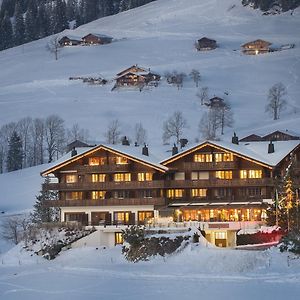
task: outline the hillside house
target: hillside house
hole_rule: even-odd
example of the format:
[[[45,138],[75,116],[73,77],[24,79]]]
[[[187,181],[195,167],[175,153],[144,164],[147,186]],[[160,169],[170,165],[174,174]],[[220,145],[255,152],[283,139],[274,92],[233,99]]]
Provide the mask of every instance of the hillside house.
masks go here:
[[[65,159],[41,173],[41,175],[56,178],[55,182],[43,185],[43,190],[54,190],[59,192],[59,200],[47,200],[47,205],[60,208],[60,221],[65,222],[79,222],[84,225],[95,226],[102,237],[96,242],[101,245],[110,246],[123,242],[121,231],[124,226],[135,224],[154,224],[163,219],[172,220],[179,226],[184,226],[184,222],[194,222],[205,231],[207,239],[215,245],[223,247],[234,247],[236,242],[236,232],[242,228],[253,229],[264,224],[267,206],[273,202],[275,177],[284,176],[288,165],[293,161],[300,176],[300,142],[295,140],[290,141],[233,143],[206,141],[193,146],[164,159],[158,158],[145,145],[142,149],[138,147],[117,145],[99,145],[72,156],[68,155]],[[293,182],[300,189],[300,180]]]
[[[202,37],[204,38],[199,39],[195,44],[197,50],[199,51],[203,51],[212,50],[217,48],[217,45],[216,40],[210,39],[206,37]]]
[[[256,40],[242,45],[242,52],[245,54],[250,55],[254,55],[266,53],[270,52],[270,45],[273,43],[259,39]]]
[[[117,77],[119,77],[125,74],[130,72],[133,73],[145,73],[150,72],[150,68],[145,68],[141,67],[136,64],[122,71],[117,74]]]
[[[62,37],[59,41],[60,46],[74,46],[81,45],[82,43],[82,39],[80,37],[70,36],[66,36]]]
[[[82,38],[84,45],[95,45],[108,44],[112,42],[113,38],[109,36],[101,34],[97,34],[89,33],[89,34],[85,36]]]
[[[293,133],[287,130],[285,131],[284,131],[277,130],[273,132],[262,136],[256,134],[252,134],[241,139],[240,140],[241,142],[256,141],[281,141],[296,140],[300,140],[300,136],[296,133]]]
[[[212,98],[210,98],[208,103],[205,103],[205,105],[211,108],[224,108],[226,105],[225,100],[221,98],[216,96]]]

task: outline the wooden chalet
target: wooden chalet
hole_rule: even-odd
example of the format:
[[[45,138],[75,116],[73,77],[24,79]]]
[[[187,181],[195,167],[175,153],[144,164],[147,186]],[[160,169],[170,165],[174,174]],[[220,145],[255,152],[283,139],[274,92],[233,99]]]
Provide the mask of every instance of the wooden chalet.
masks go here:
[[[249,142],[262,141],[262,137],[256,134],[251,134],[239,140],[239,142]]]
[[[132,65],[132,66],[122,71],[117,74],[117,77],[119,77],[125,74],[130,73],[145,73],[150,72],[150,69],[140,67],[136,64],[137,65]]]
[[[77,37],[67,36],[63,36],[65,37],[62,37],[59,41],[60,46],[74,46],[81,45],[82,43],[82,42],[81,38]]]
[[[153,223],[158,219],[164,217],[173,218],[173,222],[195,222],[206,231],[206,239],[219,246],[235,246],[236,233],[241,227],[241,223],[246,228],[256,227],[264,224],[267,206],[274,200],[274,178],[284,177],[287,167],[292,161],[300,179],[300,141],[259,142],[240,144],[206,141],[189,148],[182,152],[172,151],[174,155],[161,161],[153,156],[145,145],[141,151],[140,147],[99,145],[80,154],[72,156],[41,173],[42,177],[52,175],[53,181],[43,185],[43,190],[55,190],[59,192],[59,199],[47,201],[47,205],[60,207],[60,218],[62,222],[79,222],[86,225],[105,227],[106,237],[113,235],[114,242],[108,243],[105,237],[102,241],[102,245],[112,245],[121,239],[120,234],[122,225]],[[300,180],[293,182],[296,187],[300,188]]]
[[[219,97],[215,96],[216,97],[211,98],[208,103],[205,103],[206,106],[213,108],[222,108],[226,106],[224,99],[223,99]]]
[[[263,141],[281,141],[296,140],[300,140],[300,136],[295,133],[291,133],[291,132],[287,130],[285,131],[281,131],[277,130],[273,132],[266,135],[262,136],[256,134],[252,134],[243,138],[238,141],[242,142],[246,142]]]
[[[85,36],[82,38],[84,45],[95,45],[104,44],[108,44],[112,42],[113,38],[109,36],[101,34],[97,34],[89,33],[89,34]]]
[[[254,55],[266,53],[270,52],[270,46],[272,43],[260,39],[256,39],[258,40],[252,41],[242,45],[242,52],[245,54],[250,55]]]
[[[196,42],[196,47],[198,51],[203,51],[212,50],[217,48],[217,45],[216,40],[210,39],[206,37],[204,37],[200,39]]]

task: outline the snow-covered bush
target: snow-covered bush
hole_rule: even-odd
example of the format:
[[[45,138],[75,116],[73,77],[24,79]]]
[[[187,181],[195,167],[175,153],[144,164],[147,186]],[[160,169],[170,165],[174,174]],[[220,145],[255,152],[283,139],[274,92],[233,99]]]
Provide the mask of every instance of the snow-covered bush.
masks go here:
[[[300,255],[300,234],[295,232],[292,232],[282,238],[280,243],[279,248],[281,252],[285,252],[287,251],[293,253],[297,255]]]

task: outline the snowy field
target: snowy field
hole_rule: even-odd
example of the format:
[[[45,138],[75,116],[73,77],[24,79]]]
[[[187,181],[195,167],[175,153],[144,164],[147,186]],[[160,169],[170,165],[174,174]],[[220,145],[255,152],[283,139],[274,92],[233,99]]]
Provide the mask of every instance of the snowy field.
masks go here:
[[[286,256],[271,250],[264,252],[211,249],[200,247],[190,246],[181,253],[164,259],[160,257],[149,262],[127,263],[121,255],[121,246],[110,250],[98,250],[91,248],[74,249],[64,253],[54,261],[47,261],[36,256],[32,257],[16,248],[1,257],[2,263],[0,267],[0,299],[14,300],[19,299],[25,300],[46,299],[57,300],[69,298],[74,300],[85,299],[143,299],[147,300],[156,299],[170,299],[174,300],[191,299],[205,299],[212,300],[225,298],[230,300],[241,299],[284,299],[295,300],[299,299],[300,289],[300,260],[294,261],[288,266]]]
[[[224,96],[224,91],[228,92],[235,120],[234,128],[226,130],[224,139],[230,138],[234,129],[240,137],[255,131],[263,134],[276,129],[287,129],[299,132],[300,116],[300,10],[276,16],[263,16],[260,12],[242,7],[239,0],[159,0],[143,7],[114,16],[104,18],[82,26],[70,34],[82,36],[90,32],[112,35],[118,40],[109,45],[90,47],[66,47],[60,52],[58,62],[46,49],[47,38],[0,52],[0,125],[26,117],[46,117],[53,113],[59,114],[69,126],[76,122],[83,128],[89,129],[91,140],[102,140],[108,121],[118,118],[122,124],[122,133],[132,137],[135,123],[141,121],[148,132],[150,149],[161,145],[162,123],[176,110],[180,110],[189,121],[185,136],[192,140],[199,136],[198,123],[205,109],[195,95],[197,91],[192,80],[187,80],[181,90],[166,84],[164,79],[158,88],[146,89],[141,92],[132,90],[111,91],[112,83],[105,86],[91,86],[78,81],[68,81],[69,76],[103,76],[110,80],[120,71],[136,63],[161,74],[175,70],[188,73],[193,69],[198,69],[203,77],[199,87],[209,86],[210,96]],[[286,255],[273,250],[265,252],[199,248],[188,248],[181,253],[165,259],[159,258],[146,262],[134,264],[126,262],[120,253],[122,249],[100,250],[89,248],[71,250],[63,253],[55,261],[48,261],[36,256],[32,256],[16,247],[8,251],[12,246],[0,238],[0,299],[31,299],[107,299],[208,299],[284,299],[295,300],[300,298],[300,260],[289,261]],[[40,172],[49,166],[45,165],[0,175],[0,210],[13,214],[31,209],[41,188]],[[278,121],[273,121],[264,111],[268,89],[281,80],[288,88],[287,100],[289,105]],[[295,43],[294,49],[257,56],[245,56],[240,53],[240,45],[258,38],[268,40],[276,46],[289,43]],[[195,40],[205,36],[216,39],[220,47],[210,52],[197,52],[193,46]],[[0,213],[0,224],[6,216]]]

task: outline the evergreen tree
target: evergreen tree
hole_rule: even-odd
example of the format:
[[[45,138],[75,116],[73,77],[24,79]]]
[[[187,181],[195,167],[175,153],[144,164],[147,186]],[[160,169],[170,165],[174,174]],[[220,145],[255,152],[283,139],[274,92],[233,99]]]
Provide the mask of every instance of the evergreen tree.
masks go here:
[[[32,222],[37,223],[53,222],[58,220],[58,208],[51,207],[44,201],[57,200],[58,197],[57,192],[46,190],[42,190],[38,196],[36,196],[36,201],[33,207],[33,211],[31,215]],[[46,185],[50,183],[50,181],[49,177],[46,177],[44,183]]]
[[[68,28],[68,24],[66,14],[66,6],[65,2],[61,0],[57,0],[54,7],[53,12],[53,21],[54,19],[53,26],[53,33],[57,33],[62,31]]]
[[[28,42],[36,39],[37,38],[37,34],[36,17],[33,9],[29,9],[26,13],[25,20],[25,38],[26,42]]]
[[[13,131],[13,132],[10,138],[8,147],[7,160],[6,162],[7,166],[7,170],[8,172],[18,170],[22,168],[23,155],[22,148],[22,142],[16,131]]]
[[[1,49],[6,49],[12,46],[13,44],[13,33],[12,24],[9,16],[7,12],[6,12],[4,17],[1,23],[0,27],[1,27],[0,31],[1,43]]]
[[[42,2],[39,7],[38,10],[36,22],[37,30],[37,37],[40,38],[47,36],[51,34],[50,28],[50,24],[49,13],[47,13],[46,8],[44,3]]]
[[[22,3],[18,2],[16,3],[15,12],[15,21],[14,40],[14,44],[16,45],[20,45],[24,43],[25,39],[25,26],[24,21],[21,4]]]

